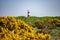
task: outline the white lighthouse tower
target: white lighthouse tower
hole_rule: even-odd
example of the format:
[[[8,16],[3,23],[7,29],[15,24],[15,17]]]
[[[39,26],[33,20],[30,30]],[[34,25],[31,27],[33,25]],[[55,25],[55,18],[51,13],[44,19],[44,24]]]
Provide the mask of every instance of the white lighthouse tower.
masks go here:
[[[28,9],[27,13],[27,17],[31,16],[30,15],[30,11]]]

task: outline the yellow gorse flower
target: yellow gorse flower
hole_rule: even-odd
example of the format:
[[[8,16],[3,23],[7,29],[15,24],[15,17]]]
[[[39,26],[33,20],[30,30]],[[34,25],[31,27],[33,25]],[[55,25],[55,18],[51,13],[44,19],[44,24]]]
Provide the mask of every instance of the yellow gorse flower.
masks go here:
[[[30,25],[27,24],[23,21],[19,19],[20,20],[17,20],[13,17],[8,16],[6,17],[0,17],[0,40],[51,40],[51,36],[49,34],[37,33],[36,35],[36,30]]]

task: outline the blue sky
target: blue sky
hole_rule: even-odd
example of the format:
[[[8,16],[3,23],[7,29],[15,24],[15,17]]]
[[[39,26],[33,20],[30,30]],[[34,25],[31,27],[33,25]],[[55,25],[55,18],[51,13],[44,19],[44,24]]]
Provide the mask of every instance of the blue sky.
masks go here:
[[[27,16],[27,10],[31,11],[30,12],[30,15],[33,16],[60,16],[60,0],[0,0],[0,16]]]

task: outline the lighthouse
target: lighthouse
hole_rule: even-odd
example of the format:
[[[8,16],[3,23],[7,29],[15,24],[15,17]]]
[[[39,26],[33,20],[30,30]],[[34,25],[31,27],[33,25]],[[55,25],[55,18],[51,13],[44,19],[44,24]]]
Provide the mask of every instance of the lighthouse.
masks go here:
[[[31,16],[30,15],[29,16],[30,12],[28,9],[27,13],[27,17]]]

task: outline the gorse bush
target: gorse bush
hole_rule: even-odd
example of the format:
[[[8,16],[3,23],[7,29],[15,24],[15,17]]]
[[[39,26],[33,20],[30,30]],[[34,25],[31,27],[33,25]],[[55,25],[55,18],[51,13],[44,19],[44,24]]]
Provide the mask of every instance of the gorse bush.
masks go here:
[[[60,27],[60,20],[58,19],[48,19],[46,22],[41,20],[36,21],[34,24],[34,26],[38,28],[39,29],[47,28],[48,29],[52,29],[58,27]]]
[[[60,27],[60,20],[58,19],[52,19],[48,20],[49,23],[55,25],[55,27]]]
[[[34,23],[35,24],[35,28],[36,27],[39,29],[43,28],[44,26],[43,22],[39,20]]]
[[[47,33],[44,34],[43,32],[39,33],[38,31],[36,34],[36,31],[32,26],[27,24],[23,21],[19,20],[17,20],[13,17],[6,16],[8,17],[0,17],[0,40],[51,40],[51,36]]]

